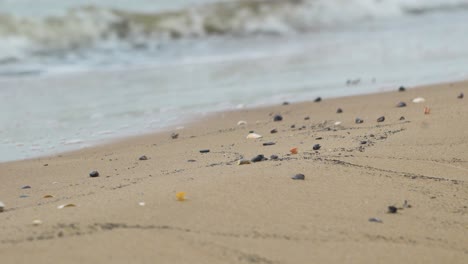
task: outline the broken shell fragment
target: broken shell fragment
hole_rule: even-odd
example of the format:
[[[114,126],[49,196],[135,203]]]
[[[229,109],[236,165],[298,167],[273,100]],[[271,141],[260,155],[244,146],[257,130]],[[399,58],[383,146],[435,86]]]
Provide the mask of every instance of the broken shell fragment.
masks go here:
[[[320,144],[316,144],[313,146],[313,150],[318,150],[322,147],[321,146]]]
[[[32,223],[33,225],[37,226],[42,224],[43,222],[41,220],[37,219],[35,220],[33,220]]]
[[[255,157],[251,159],[251,162],[260,162],[265,160],[267,159],[263,156],[265,155],[260,154]]]
[[[296,147],[292,148],[290,150],[291,155],[292,154],[297,154],[298,152],[298,148]]]
[[[462,93],[461,93],[456,97],[459,99],[463,99],[464,98],[464,94]]]
[[[251,164],[251,161],[249,160],[242,159],[237,161],[238,165],[246,165]]]
[[[426,114],[426,115],[430,114],[430,108],[429,107],[425,107],[424,110],[424,114]]]
[[[0,212],[3,212],[5,209],[5,204],[4,203],[0,201]]]
[[[364,122],[361,118],[356,118],[355,121],[356,124],[360,124]]]
[[[60,205],[56,208],[60,209],[72,207],[76,207],[76,205],[71,203],[70,204],[66,204]]]
[[[425,99],[421,97],[416,97],[418,98],[415,98],[411,101],[414,103],[420,103],[425,102]]]
[[[179,201],[184,201],[186,200],[185,196],[185,192],[177,192],[176,195],[176,199]]]
[[[378,118],[377,121],[378,122],[384,122],[385,121],[385,117],[383,116],[382,116]]]
[[[397,207],[393,206],[388,206],[388,213],[393,214],[397,213],[398,209]]]
[[[378,218],[372,217],[373,218],[369,218],[368,221],[370,222],[383,223],[383,221],[382,220]]]
[[[44,195],[43,198],[54,198],[54,196],[52,195],[46,194],[48,195]]]
[[[145,202],[139,202],[139,204],[138,202],[139,206],[145,206]]]
[[[262,138],[262,136],[258,134],[254,133],[249,133],[251,134],[248,134],[246,138],[249,139],[255,139]]]
[[[243,125],[247,125],[247,122],[242,120],[240,121],[238,121],[237,125],[239,126]]]
[[[407,106],[405,102],[400,102],[395,106],[399,108],[406,107]]]
[[[336,126],[337,126],[341,124],[343,122],[338,121],[333,124]]]
[[[303,174],[297,174],[291,177],[293,180],[303,180],[305,179],[305,175]]]

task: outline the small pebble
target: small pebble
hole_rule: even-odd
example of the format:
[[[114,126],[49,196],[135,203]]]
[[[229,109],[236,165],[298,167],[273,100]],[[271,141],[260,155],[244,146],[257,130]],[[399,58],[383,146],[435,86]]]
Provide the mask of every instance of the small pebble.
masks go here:
[[[28,198],[30,196],[26,195],[20,195],[19,198]]]
[[[377,218],[372,217],[374,218],[369,218],[368,221],[370,222],[383,223],[383,221],[381,219]]]
[[[393,214],[397,213],[398,209],[397,207],[393,206],[388,206],[388,213]]]
[[[290,103],[286,101],[281,104],[283,105],[289,105]]]
[[[243,159],[242,159],[238,161],[238,165],[246,165],[251,164],[251,161]]]
[[[291,148],[290,151],[291,154],[297,154],[298,153],[298,149],[295,147],[293,148]]]
[[[32,187],[28,185],[26,185],[21,188],[22,189],[31,189]]]
[[[172,133],[171,136],[172,139],[177,139],[179,135],[178,133]]]
[[[321,102],[322,100],[322,98],[321,97],[317,97],[314,101],[315,102]]]
[[[364,122],[362,119],[358,118],[356,118],[355,121],[356,124],[360,124]]]
[[[395,106],[401,108],[402,107],[406,107],[407,106],[405,102],[400,102]]]
[[[202,153],[208,153],[211,151],[208,149],[203,149],[198,152]]]
[[[89,176],[92,177],[99,177],[99,172],[97,171],[93,171],[89,173]]]
[[[290,126],[291,129],[294,129],[295,127],[294,123],[293,125]]]
[[[378,122],[384,122],[385,121],[385,117],[383,116],[382,116],[378,118],[377,121]]]
[[[303,119],[305,120],[310,120],[310,116],[309,118],[308,116]]]
[[[277,160],[279,157],[276,155],[271,155],[270,158],[272,160]]]
[[[336,112],[337,113],[343,113],[343,110],[340,108],[338,108]]]
[[[360,142],[362,145],[367,144],[367,141],[362,141]]]
[[[43,166],[48,166],[48,164],[43,164]]]
[[[262,144],[264,145],[262,146],[268,146],[275,145],[275,142],[267,142]]]
[[[456,97],[459,99],[463,99],[464,98],[464,94],[462,93],[461,93]]]
[[[322,147],[321,146],[320,144],[316,144],[313,146],[313,150],[318,150]]]
[[[405,90],[407,89],[403,86],[399,87],[398,91],[401,92],[407,91]]]
[[[190,159],[191,160],[187,160],[187,162],[196,162],[196,160]]]
[[[282,121],[283,119],[284,118],[280,115],[275,115],[273,119],[275,122]]]
[[[251,159],[251,162],[260,162],[264,160],[265,160],[265,159],[264,155],[260,154],[261,155],[258,155],[255,157]]]
[[[273,129],[269,132],[272,134],[274,134],[278,132],[277,129]]]
[[[399,120],[402,121],[406,120],[405,119],[404,115],[403,117],[402,115]]]
[[[144,155],[140,157],[139,156],[139,160],[148,160],[147,156]]]
[[[293,180],[303,180],[305,179],[305,175],[303,174],[297,174],[291,177]]]
[[[317,137],[316,140],[322,140],[324,138],[320,137]]]

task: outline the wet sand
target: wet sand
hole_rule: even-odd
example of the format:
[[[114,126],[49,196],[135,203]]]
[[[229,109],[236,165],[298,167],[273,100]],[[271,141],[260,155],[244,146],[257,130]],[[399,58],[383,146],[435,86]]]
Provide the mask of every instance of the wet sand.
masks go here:
[[[120,142],[52,157],[0,164],[0,199],[6,206],[0,217],[0,263],[314,263],[468,263],[468,98],[458,99],[460,92],[468,94],[468,81],[378,94],[324,100],[318,103],[308,102],[216,114],[188,125],[183,129],[128,139]],[[240,166],[236,164],[239,159],[250,159],[262,153],[269,160]],[[259,139],[245,139],[250,130],[264,136]],[[176,192],[186,192],[186,201],[177,201]],[[426,102],[418,104],[410,102],[414,97],[424,97]],[[292,180],[292,175],[305,174],[305,180]],[[100,177],[91,178],[88,173],[94,170],[99,171]],[[282,115],[283,121],[273,122],[274,114]],[[62,204],[75,204],[76,207],[57,209]],[[407,107],[397,108],[396,103],[406,101]],[[397,213],[388,213],[388,206],[396,207]],[[289,149],[298,147],[298,154],[291,155]],[[172,132],[179,133],[178,139],[171,139]],[[247,125],[237,126],[239,120],[247,121]],[[316,143],[322,146],[316,152],[312,148]],[[424,115],[425,106],[430,107],[430,114]],[[357,117],[365,121],[361,124],[354,123]],[[376,122],[380,116],[385,116],[385,122]],[[270,160],[270,155],[277,155],[279,160]],[[343,113],[337,115],[336,108],[343,108]],[[33,220],[40,220],[43,224],[33,225]],[[275,142],[273,146],[262,146],[267,142]],[[199,153],[203,149],[210,149],[209,153]],[[149,160],[138,160],[144,154]],[[379,222],[370,222],[369,218],[376,218]],[[31,189],[21,189],[28,184]]]

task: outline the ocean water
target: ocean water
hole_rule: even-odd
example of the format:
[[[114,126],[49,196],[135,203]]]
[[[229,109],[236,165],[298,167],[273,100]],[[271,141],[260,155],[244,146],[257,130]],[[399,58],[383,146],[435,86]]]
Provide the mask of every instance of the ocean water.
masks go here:
[[[129,0],[40,0],[0,0],[0,161],[23,159],[87,147],[121,137],[146,133],[177,126],[215,111],[307,100],[320,96],[325,98],[390,90],[402,85],[411,86],[429,83],[467,79],[468,72],[468,0],[193,0]]]

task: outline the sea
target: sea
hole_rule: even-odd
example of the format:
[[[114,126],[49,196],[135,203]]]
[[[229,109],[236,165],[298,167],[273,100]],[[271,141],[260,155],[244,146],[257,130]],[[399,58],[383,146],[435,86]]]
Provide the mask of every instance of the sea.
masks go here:
[[[66,0],[0,0],[0,162],[33,158],[89,147],[125,137],[156,132],[172,127],[176,128],[213,112],[310,100],[320,96],[325,98],[395,90],[402,85],[410,88],[422,84],[468,79],[468,0]]]

